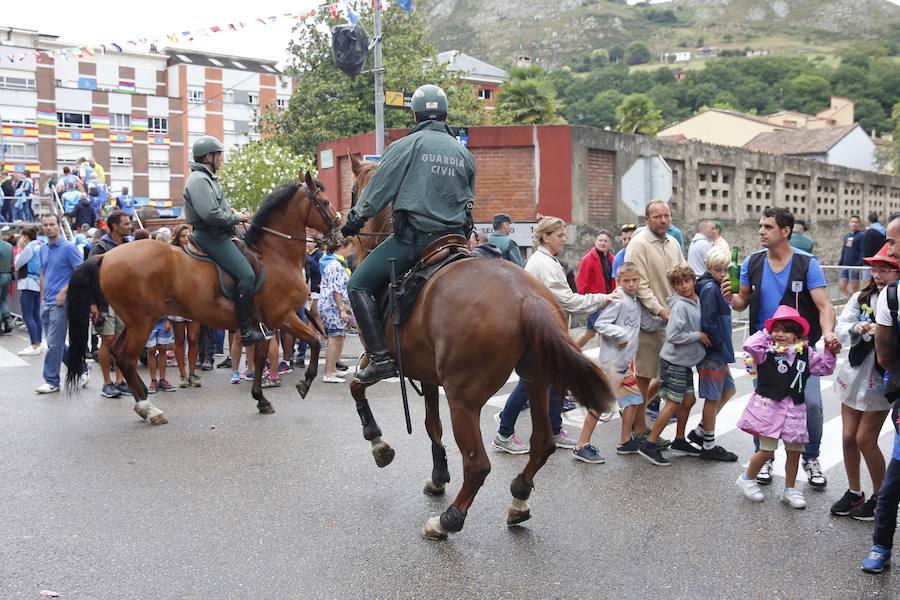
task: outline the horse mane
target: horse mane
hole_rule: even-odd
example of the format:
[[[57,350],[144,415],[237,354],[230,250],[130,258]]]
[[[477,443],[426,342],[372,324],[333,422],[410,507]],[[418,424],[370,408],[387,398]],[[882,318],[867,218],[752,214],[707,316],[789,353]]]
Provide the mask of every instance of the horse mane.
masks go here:
[[[358,192],[356,197],[351,204],[351,208],[353,208],[360,198],[362,190],[367,186],[374,174],[379,164],[371,161],[363,161],[359,163],[359,171],[355,177],[355,182]]]
[[[256,244],[263,232],[262,227],[267,226],[275,214],[280,213],[297,192],[299,186],[294,183],[285,183],[268,195],[267,195],[256,212],[244,237],[245,242],[252,246]]]

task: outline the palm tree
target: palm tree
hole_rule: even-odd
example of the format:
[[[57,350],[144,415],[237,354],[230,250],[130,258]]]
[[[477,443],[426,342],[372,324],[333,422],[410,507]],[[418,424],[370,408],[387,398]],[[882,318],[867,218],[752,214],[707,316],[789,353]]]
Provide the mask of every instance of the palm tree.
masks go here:
[[[618,121],[617,130],[626,133],[648,135],[655,135],[664,124],[661,112],[655,105],[652,99],[644,94],[636,93],[627,96],[617,108],[616,113]]]
[[[555,124],[565,122],[558,114],[559,103],[556,97],[556,93],[550,82],[539,78],[530,77],[528,78],[511,78],[504,86],[499,96],[495,113],[495,122],[502,124]]]

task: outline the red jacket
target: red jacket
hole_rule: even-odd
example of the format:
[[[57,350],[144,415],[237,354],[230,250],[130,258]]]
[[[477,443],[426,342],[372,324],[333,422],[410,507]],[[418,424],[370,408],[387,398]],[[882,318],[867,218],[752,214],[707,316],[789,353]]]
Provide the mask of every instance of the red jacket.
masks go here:
[[[600,255],[596,248],[592,248],[582,259],[577,273],[576,282],[579,294],[596,293],[610,293],[615,289],[616,285],[615,279],[611,277],[611,284],[607,290],[606,281],[603,275],[603,267],[601,261]],[[611,273],[612,264],[615,256],[611,253],[607,251],[608,267]]]

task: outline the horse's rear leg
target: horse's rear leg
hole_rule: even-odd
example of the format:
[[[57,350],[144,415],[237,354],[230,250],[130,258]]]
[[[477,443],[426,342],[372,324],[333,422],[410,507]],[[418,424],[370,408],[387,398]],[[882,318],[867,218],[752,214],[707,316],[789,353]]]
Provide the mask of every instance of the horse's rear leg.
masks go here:
[[[161,425],[169,422],[163,413],[148,400],[148,392],[146,387],[137,372],[137,365],[140,355],[146,344],[155,323],[150,323],[149,325],[145,324],[141,327],[127,327],[115,340],[110,350],[126,381],[131,391],[135,401],[134,410],[142,419],[147,420],[154,425]]]
[[[350,388],[351,394],[355,401],[357,410],[363,429],[364,438],[371,443],[373,456],[378,467],[382,468],[390,464],[394,460],[395,452],[391,446],[382,440],[382,432],[371,411],[365,392],[366,388],[373,384],[363,384],[351,380]]]
[[[274,338],[267,341],[260,342],[254,346],[254,377],[251,392],[252,397],[257,401],[257,408],[261,414],[272,414],[276,411],[269,401],[264,396],[261,383],[266,360],[269,353],[269,344],[275,341]],[[278,369],[277,364],[273,368]]]
[[[310,350],[310,360],[304,375],[304,379],[297,383],[296,388],[302,399],[306,397],[313,381],[317,375],[318,364],[321,347],[321,343],[319,339],[318,334],[311,326],[303,322],[295,313],[291,313],[286,320],[281,326],[282,331],[287,333],[296,338],[304,340],[309,346]]]
[[[442,515],[433,517],[427,520],[422,530],[422,534],[426,539],[437,540],[445,539],[450,532],[459,532],[463,527],[468,510],[490,471],[491,465],[484,447],[480,426],[480,414],[481,402],[475,407],[466,405],[461,398],[454,396],[448,391],[453,432],[462,456],[464,476],[462,487],[451,505]]]
[[[426,481],[424,489],[425,494],[433,496],[442,496],[445,492],[445,484],[451,481],[447,463],[446,450],[442,442],[442,424],[440,419],[438,386],[423,383],[422,388],[425,400],[425,426],[432,443],[431,447],[433,462],[433,468],[431,478]]]
[[[507,524],[511,526],[524,522],[530,518],[530,508],[527,502],[534,486],[533,481],[536,474],[555,450],[555,443],[549,418],[549,383],[545,381],[533,381],[527,383],[532,418],[533,430],[530,442],[529,460],[524,469],[512,482],[510,489],[513,499],[507,514]]]

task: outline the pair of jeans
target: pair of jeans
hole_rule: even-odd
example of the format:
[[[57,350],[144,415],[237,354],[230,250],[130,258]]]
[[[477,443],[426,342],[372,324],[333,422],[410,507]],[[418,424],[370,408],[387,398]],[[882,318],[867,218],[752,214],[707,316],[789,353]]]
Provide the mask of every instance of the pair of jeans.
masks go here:
[[[900,500],[900,460],[892,458],[887,468],[878,497],[873,535],[873,544],[882,546],[888,549],[892,548],[897,519],[898,507]]]
[[[22,310],[22,316],[28,331],[31,344],[34,346],[41,344],[43,330],[41,316],[40,292],[31,290],[20,290],[20,302]]]
[[[2,221],[7,222],[13,222],[13,204],[14,200],[12,198],[4,197],[2,203],[2,209],[0,209],[0,216],[2,216]]]
[[[820,381],[820,377],[811,375],[807,382],[805,397],[805,403],[807,415],[807,429],[809,436],[809,441],[805,446],[802,456],[804,460],[817,459],[820,454],[820,448],[824,424],[824,417]],[[759,450],[759,439],[754,436],[754,444],[755,450]]]
[[[220,354],[224,354],[224,346],[225,330],[219,329],[214,330],[215,342],[215,353]]]
[[[66,353],[67,315],[65,306],[59,306],[55,304],[44,304],[41,308],[41,320],[47,336],[47,342],[48,348],[45,356],[43,372],[43,377],[45,382],[58,387],[60,383],[60,369]]]
[[[214,357],[216,342],[214,330],[206,327],[207,326],[201,326],[198,343],[198,363],[208,362],[212,362]]]
[[[516,420],[528,400],[527,388],[524,381],[519,380],[514,390],[509,396],[501,413],[499,434],[504,437],[508,437],[514,433]],[[562,428],[561,405],[561,399],[555,387],[551,386],[549,390],[549,408],[551,427],[554,435],[558,435]]]

